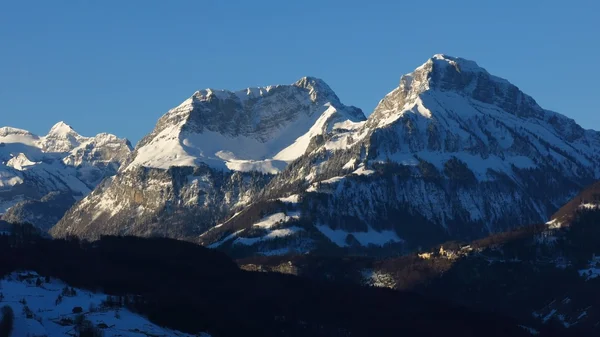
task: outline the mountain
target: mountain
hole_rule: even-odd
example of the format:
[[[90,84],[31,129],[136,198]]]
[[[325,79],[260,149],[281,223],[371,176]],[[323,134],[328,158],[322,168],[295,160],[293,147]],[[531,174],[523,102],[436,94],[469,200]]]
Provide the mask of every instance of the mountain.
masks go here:
[[[365,120],[361,110],[343,105],[327,84],[320,79],[305,77],[292,84],[247,89],[235,92],[210,89],[199,91],[160,118],[154,130],[143,138],[115,177],[102,183],[93,193],[76,204],[52,230],[54,236],[73,234],[94,239],[103,234],[132,234],[146,236],[158,235],[177,238],[197,237],[233,211],[255,200],[271,177],[313,147],[316,139],[322,138],[323,134],[343,128],[347,124]]]
[[[543,222],[585,186],[600,177],[600,132],[585,130],[565,116],[545,109],[508,81],[492,75],[472,61],[445,55],[436,55],[401,79],[398,87],[384,97],[366,121],[356,109],[343,106],[328,86],[321,81],[307,77],[289,86],[279,86],[232,92],[209,90],[200,91],[161,118],[153,132],[143,139],[115,178],[102,184],[88,197],[77,203],[51,232],[57,237],[73,234],[93,239],[103,234],[161,235],[189,240],[223,250],[236,257],[318,251],[330,253],[393,254],[430,247],[452,239],[471,240],[522,225]]]
[[[29,222],[45,230],[53,226],[76,201],[91,192],[104,178],[115,174],[121,164],[130,153],[130,145],[128,141],[109,134],[100,134],[94,137],[85,137],[80,135],[64,122],[60,122],[53,126],[47,135],[41,137],[24,130],[8,127],[0,127],[0,212],[3,220],[14,222]]]
[[[383,98],[366,121],[346,124],[345,129],[326,134],[317,145],[270,181],[263,193],[264,201],[274,212],[253,205],[200,238],[201,243],[221,248],[235,256],[316,250],[326,245],[348,250],[382,247],[393,254],[429,246],[453,239],[470,240],[526,224],[545,222],[561,206],[587,185],[600,177],[600,132],[582,129],[571,119],[540,107],[532,98],[507,81],[492,75],[472,61],[444,55],[436,55],[411,73],[401,77],[399,86]]]
[[[358,108],[344,106],[326,83],[319,79],[309,77],[305,77],[291,85],[282,85],[259,88],[250,88],[236,92],[208,89],[199,91],[160,118],[153,132],[142,139],[125,169],[141,166],[145,167],[167,169],[173,166],[196,166],[207,163],[210,167],[222,169],[227,168],[236,171],[256,171],[273,174],[279,172],[287,163],[296,159],[305,153],[312,138],[341,127],[345,121],[362,121],[365,117]]]

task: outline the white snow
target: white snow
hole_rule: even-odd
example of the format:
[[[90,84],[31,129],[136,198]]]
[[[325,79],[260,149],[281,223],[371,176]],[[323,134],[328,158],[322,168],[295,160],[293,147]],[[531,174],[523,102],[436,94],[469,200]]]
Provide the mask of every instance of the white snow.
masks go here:
[[[23,183],[23,179],[21,175],[17,172],[14,170],[6,169],[1,166],[0,167],[0,188],[6,188],[14,186]]]
[[[502,158],[492,155],[486,158],[464,152],[458,152],[450,153],[424,151],[415,153],[405,152],[401,152],[376,158],[382,162],[388,159],[401,164],[413,166],[419,163],[415,156],[432,164],[441,172],[443,172],[444,164],[451,159],[455,158],[465,163],[479,181],[484,181],[489,180],[488,170],[492,169],[498,172],[506,172],[512,175],[512,165],[522,169],[533,168],[535,165],[532,160],[524,156],[514,156],[502,159]]]
[[[248,245],[249,246],[257,243],[262,241],[271,240],[278,238],[281,238],[293,235],[299,232],[304,231],[304,229],[295,226],[291,226],[291,227],[280,229],[269,230],[267,234],[263,236],[259,237],[251,238],[239,237],[233,242],[234,246],[236,244]]]
[[[271,174],[279,172],[286,166],[287,162],[295,159],[303,154],[312,136],[308,133],[306,137],[287,148],[283,150],[277,148],[287,143],[283,139],[289,137],[281,131],[273,131],[272,139],[266,142],[256,138],[240,135],[234,137],[211,131],[205,130],[201,133],[193,133],[181,131],[183,124],[166,127],[149,143],[138,149],[135,158],[128,167],[142,166],[166,169],[172,166],[195,166],[204,163],[217,168],[244,171],[258,171]]]
[[[36,286],[37,274],[33,272],[13,273],[0,281],[0,291],[4,297],[1,305],[8,305],[12,308],[15,315],[13,336],[43,336],[54,337],[65,336],[75,333],[73,325],[59,325],[61,319],[74,319],[76,315],[72,313],[73,307],[81,307],[86,319],[97,325],[103,323],[108,327],[102,330],[105,337],[136,337],[157,336],[192,337],[192,335],[160,327],[152,323],[147,319],[124,308],[116,309],[103,308],[100,303],[107,298],[106,294],[91,292],[86,290],[75,288],[76,296],[63,296],[62,301],[57,305],[56,301],[62,290],[67,284],[52,278],[50,283],[44,283],[40,286]],[[26,306],[33,312],[34,318],[27,318],[22,310]],[[21,281],[18,276],[30,277],[30,283],[25,279]],[[88,309],[93,306],[98,310],[93,312]],[[209,337],[206,333],[200,336]],[[26,304],[21,303],[24,299]]]
[[[271,174],[276,174],[280,172],[287,166],[287,162],[276,160],[267,159],[269,160],[258,161],[248,160],[231,160],[226,163],[227,168],[234,171],[240,171],[244,172],[255,171]]]
[[[350,169],[354,168],[355,165],[357,160],[354,158],[350,160],[341,168],[346,169]]]
[[[64,122],[60,121],[53,126],[48,134],[48,135],[55,136],[65,136],[76,133],[75,132],[71,127]]]
[[[0,143],[9,144],[22,144],[31,147],[37,147],[39,142],[39,137],[25,130],[9,127],[0,127]]]
[[[353,172],[352,173],[356,175],[370,175],[374,173],[375,173],[375,171],[368,169],[365,168],[364,165],[361,165],[360,167]]]
[[[279,198],[278,200],[282,202],[287,203],[294,204],[299,203],[300,197],[298,194],[294,194],[287,197]]]
[[[172,166],[196,166],[204,163],[216,168],[240,171],[257,171],[274,174],[279,172],[290,162],[298,158],[306,152],[312,138],[337,128],[355,129],[354,119],[337,100],[325,101],[331,97],[326,95],[318,101],[310,79],[292,85],[262,88],[250,88],[235,92],[220,90],[208,89],[196,92],[192,97],[168,112],[161,119],[161,129],[156,129],[150,141],[137,149],[134,159],[127,169],[134,166],[141,166],[165,169]],[[234,133],[227,131],[217,132],[210,126],[203,127],[199,130],[187,128],[188,116],[200,113],[221,113],[203,102],[211,102],[215,99],[226,100],[234,103],[233,111],[244,117],[246,113],[251,116],[250,121]]]
[[[241,230],[239,230],[231,234],[219,241],[211,244],[206,247],[211,248],[216,248],[220,246],[226,242],[231,240],[235,238],[241,233],[244,231],[243,229]]]
[[[286,161],[292,161],[298,158],[305,153],[312,138],[318,135],[322,135],[326,131],[327,122],[338,112],[334,107],[327,104],[326,109],[319,117],[310,128],[307,133],[304,134],[296,139],[293,144],[289,145],[274,156],[275,159]]]
[[[269,229],[274,226],[287,222],[293,219],[298,219],[300,214],[294,213],[287,215],[281,211],[280,213],[276,213],[265,217],[258,222],[252,225],[255,227],[263,228],[265,229]]]
[[[390,230],[378,231],[369,227],[368,232],[349,232],[339,229],[333,229],[326,225],[316,225],[315,227],[335,244],[340,247],[347,247],[346,239],[348,235],[352,234],[362,246],[374,245],[381,246],[391,242],[396,243],[402,242],[403,240],[399,238],[395,232]]]
[[[299,219],[301,213],[297,212],[290,212],[286,213],[280,212],[266,216],[256,223],[251,226],[253,227],[260,228],[266,231],[266,232],[263,236],[251,238],[243,237],[242,233],[246,230],[242,229],[237,231],[229,235],[223,239],[208,246],[210,248],[216,248],[229,241],[233,240],[232,244],[252,245],[259,242],[293,235],[301,231],[305,230],[295,226],[291,226],[287,228],[273,228],[295,219]]]
[[[37,165],[40,162],[34,162],[30,160],[27,157],[24,153],[19,153],[18,155],[10,159],[6,164],[7,167],[11,167],[17,170],[21,171],[25,170],[30,167]]]

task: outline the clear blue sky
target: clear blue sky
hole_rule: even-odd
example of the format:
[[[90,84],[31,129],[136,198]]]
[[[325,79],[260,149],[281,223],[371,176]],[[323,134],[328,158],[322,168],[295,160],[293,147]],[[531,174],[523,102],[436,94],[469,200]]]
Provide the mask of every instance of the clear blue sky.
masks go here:
[[[151,130],[159,117],[198,90],[208,87],[230,89],[290,83],[305,75],[321,77],[336,91],[344,103],[360,107],[368,114],[385,94],[397,86],[400,76],[423,63],[434,54],[443,53],[475,60],[493,74],[506,78],[534,97],[542,106],[570,116],[586,128],[600,129],[600,19],[600,1],[512,1],[371,1],[284,0],[246,1],[228,0],[166,1],[2,0],[0,4],[0,126],[9,125],[44,134],[57,121],[64,120],[82,134],[91,135],[105,131],[136,141]]]

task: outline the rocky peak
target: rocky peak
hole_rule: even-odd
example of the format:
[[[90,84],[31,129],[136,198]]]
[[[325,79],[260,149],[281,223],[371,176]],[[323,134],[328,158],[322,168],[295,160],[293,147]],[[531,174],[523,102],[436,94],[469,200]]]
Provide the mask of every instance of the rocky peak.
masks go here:
[[[225,168],[244,171],[256,170],[270,173],[277,172],[289,161],[301,156],[308,147],[311,138],[332,129],[334,124],[347,121],[354,122],[362,121],[366,118],[360,109],[343,105],[329,86],[322,80],[312,77],[305,77],[291,84],[244,89],[237,91],[206,89],[195,92],[190,98],[161,117],[152,132],[141,140],[127,165],[123,166],[123,170],[136,165],[159,168],[167,168],[171,166],[194,166],[201,162],[220,169]]]
[[[68,152],[80,145],[86,138],[80,135],[69,125],[61,121],[54,125],[46,136],[42,139],[42,149],[46,152]]]
[[[437,89],[446,91],[451,90],[463,90],[468,91],[471,89],[469,85],[480,78],[484,78],[502,85],[510,84],[505,80],[491,75],[483,68],[479,66],[476,62],[457,57],[448,56],[443,54],[436,54],[426,62],[410,73],[402,76],[400,83],[400,88],[404,91],[414,91],[418,94],[430,89]]]
[[[437,54],[412,72],[401,77],[399,87],[387,95],[380,103],[371,116],[377,123],[381,120],[395,120],[398,114],[403,114],[409,110],[417,111],[428,118],[437,117],[445,119],[453,117],[446,115],[452,111],[459,113],[468,105],[478,105],[482,103],[496,106],[499,110],[516,117],[546,119],[547,113],[537,103],[533,98],[523,93],[519,88],[502,78],[492,75],[473,61],[441,54]],[[450,95],[455,98],[452,106],[445,102]],[[459,104],[456,100],[463,100]]]
[[[325,81],[315,77],[305,76],[307,77],[303,77],[294,83],[293,86],[304,89],[309,91],[309,94],[312,102],[316,102],[320,98],[327,101],[331,101],[333,103],[339,103],[339,99],[334,92]]]

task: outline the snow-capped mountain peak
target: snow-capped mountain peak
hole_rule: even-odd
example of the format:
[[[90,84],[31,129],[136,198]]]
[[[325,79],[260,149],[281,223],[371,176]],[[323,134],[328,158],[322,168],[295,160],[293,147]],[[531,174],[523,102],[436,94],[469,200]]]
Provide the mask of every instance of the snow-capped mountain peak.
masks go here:
[[[41,142],[43,150],[46,152],[68,152],[80,145],[82,141],[86,141],[86,138],[80,135],[69,125],[61,121],[54,125],[46,136],[42,138]]]
[[[56,123],[51,129],[48,134],[48,136],[51,136],[62,137],[70,135],[75,136],[80,136],[71,126],[67,124],[63,121],[59,121],[61,122]]]
[[[197,166],[201,163],[220,169],[227,169],[239,171],[259,171],[267,173],[277,173],[289,162],[304,154],[313,136],[317,136],[333,128],[333,124],[346,121],[357,122],[366,119],[360,109],[343,105],[325,82],[313,77],[305,77],[289,85],[279,85],[256,88],[249,88],[237,91],[206,89],[195,92],[191,97],[161,117],[152,133],[143,139],[138,145],[130,163],[125,166],[124,170],[139,166],[167,169],[172,166]],[[283,151],[290,146],[294,148]]]
[[[436,54],[412,72],[401,77],[400,89],[404,92],[417,95],[431,89],[435,89],[445,91],[459,91],[469,95],[481,95],[476,91],[484,89],[483,86],[490,87],[487,89],[498,89],[493,92],[486,93],[488,97],[506,90],[512,85],[506,80],[496,76],[491,75],[487,70],[479,66],[476,62],[462,58],[450,56],[442,54]]]
[[[104,178],[114,175],[131,150],[129,142],[108,134],[100,134],[94,137],[85,137],[80,135],[67,124],[62,121],[53,126],[47,135],[40,137],[28,131],[9,127],[0,127],[0,214],[4,219],[16,222],[29,222],[43,229],[47,229],[56,223],[73,202],[88,193]],[[60,199],[60,206],[57,202],[49,203],[43,198],[52,193],[58,193],[67,197]]]
[[[317,102],[318,97],[322,97],[327,100],[333,103],[339,103],[339,99],[333,90],[329,86],[326,82],[321,79],[314,77],[309,76],[305,76],[300,79],[293,84],[294,86],[305,89],[309,91],[310,97],[312,102]]]

